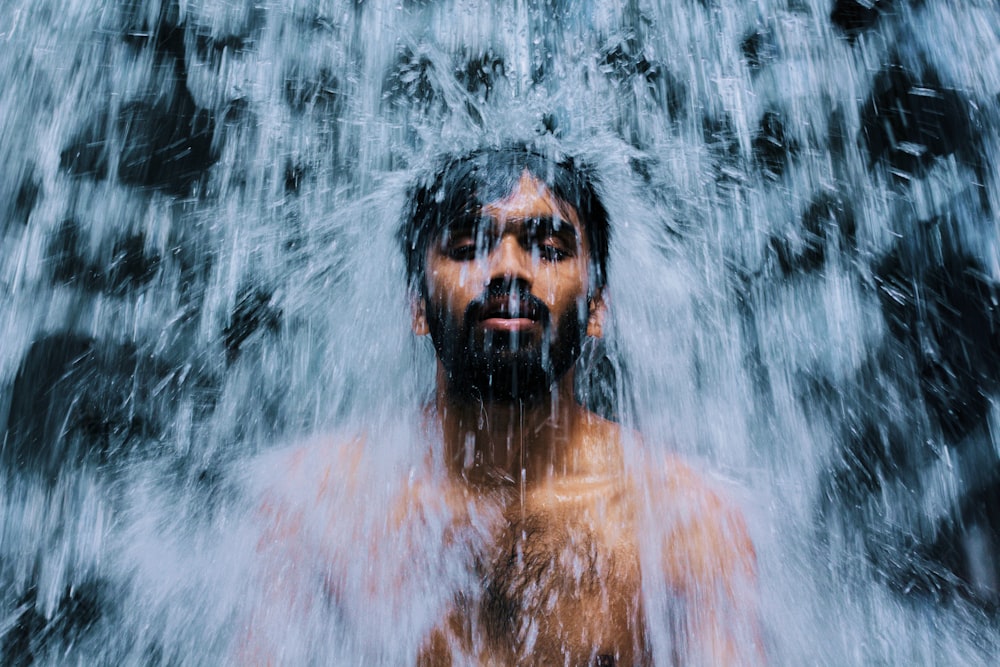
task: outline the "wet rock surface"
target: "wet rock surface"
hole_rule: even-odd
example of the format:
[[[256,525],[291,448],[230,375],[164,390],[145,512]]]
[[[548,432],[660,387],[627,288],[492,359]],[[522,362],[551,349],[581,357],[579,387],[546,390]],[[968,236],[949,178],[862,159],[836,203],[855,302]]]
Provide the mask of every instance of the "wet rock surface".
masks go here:
[[[732,342],[691,346],[692,377],[669,377],[696,395],[719,381],[712,366],[731,356],[747,386],[729,393],[755,404],[744,416],[781,431],[784,409],[828,426],[818,479],[817,516],[863,543],[864,558],[901,599],[963,600],[994,616],[1000,599],[1000,461],[996,455],[995,406],[1000,390],[1000,278],[996,266],[997,89],[988,55],[947,68],[964,38],[927,31],[946,3],[897,0],[775,3],[767,15],[714,1],[671,3],[656,12],[638,2],[579,13],[572,3],[526,3],[523,35],[503,30],[431,44],[424,27],[458,24],[461,14],[437,16],[434,2],[404,2],[398,34],[374,46],[373,2],[348,2],[325,7],[129,0],[72,27],[35,17],[37,32],[64,30],[65,57],[47,41],[24,84],[14,80],[27,65],[1,70],[15,87],[2,100],[7,118],[0,226],[5,320],[15,324],[1,361],[2,476],[53,493],[75,475],[93,476],[105,501],[137,461],[155,460],[178,475],[180,492],[206,498],[223,482],[211,470],[270,439],[304,432],[335,410],[300,387],[313,381],[356,383],[379,341],[340,324],[337,355],[316,342],[332,325],[321,311],[336,303],[344,321],[363,317],[340,294],[353,275],[373,279],[361,260],[383,196],[372,196],[374,173],[423,165],[428,154],[464,149],[470,135],[504,139],[503,122],[539,140],[597,145],[594,158],[635,180],[635,193],[610,179],[611,197],[652,207],[622,207],[622,239],[653,217],[648,244],[667,257],[681,247],[687,259],[708,256],[710,292],[733,309],[724,317],[702,303],[693,308],[698,325]],[[113,574],[94,564],[52,587],[41,568],[0,567],[4,589],[0,665],[50,664],[96,642],[120,616]],[[630,367],[610,343],[586,348],[589,372],[578,375],[580,399],[609,419],[629,417],[620,389],[673,352],[661,349]],[[960,473],[943,510],[924,507],[949,465]],[[913,508],[912,523],[886,519],[878,503]],[[169,665],[169,651],[150,642],[138,654]],[[661,329],[676,327],[672,305],[656,304]],[[831,325],[808,331],[794,316],[800,311]],[[723,419],[736,400],[717,400],[726,407],[699,420]],[[0,559],[45,558],[19,555],[8,540]],[[60,535],[73,521],[56,518],[47,532]],[[353,386],[334,398],[349,405]],[[856,337],[836,340],[839,327]],[[108,512],[125,521],[118,503]]]

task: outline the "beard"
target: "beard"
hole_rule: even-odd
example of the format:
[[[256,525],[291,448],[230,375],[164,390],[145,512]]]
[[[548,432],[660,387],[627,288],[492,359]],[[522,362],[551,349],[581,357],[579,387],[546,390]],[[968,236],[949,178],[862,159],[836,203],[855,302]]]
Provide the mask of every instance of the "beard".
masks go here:
[[[488,299],[502,297],[493,289],[467,306],[460,319],[450,312],[427,301],[426,315],[431,338],[438,357],[446,372],[448,397],[461,402],[516,402],[536,404],[547,398],[553,387],[574,365],[579,356],[586,329],[585,309],[571,308],[561,315],[553,328],[549,309],[538,299],[529,293],[519,292],[517,300],[530,306],[541,326],[527,331],[503,331],[485,330],[477,326],[481,320],[481,312]]]

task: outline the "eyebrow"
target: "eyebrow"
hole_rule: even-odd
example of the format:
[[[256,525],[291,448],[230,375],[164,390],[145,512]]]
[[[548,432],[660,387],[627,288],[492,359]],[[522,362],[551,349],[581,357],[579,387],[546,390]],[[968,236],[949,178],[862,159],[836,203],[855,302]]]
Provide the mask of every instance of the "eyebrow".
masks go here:
[[[567,241],[579,242],[580,235],[575,225],[567,219],[554,216],[541,216],[527,219],[525,223],[528,228],[528,233],[536,237],[541,237],[554,236]]]
[[[557,216],[543,215],[520,219],[514,218],[512,222],[522,225],[528,235],[536,238],[553,236],[565,241],[570,241],[578,245],[582,237],[576,226],[570,220]],[[497,220],[492,216],[484,216],[480,214],[468,214],[456,218],[452,221],[442,226],[440,233],[442,238],[464,234],[473,234],[490,220],[492,225]]]

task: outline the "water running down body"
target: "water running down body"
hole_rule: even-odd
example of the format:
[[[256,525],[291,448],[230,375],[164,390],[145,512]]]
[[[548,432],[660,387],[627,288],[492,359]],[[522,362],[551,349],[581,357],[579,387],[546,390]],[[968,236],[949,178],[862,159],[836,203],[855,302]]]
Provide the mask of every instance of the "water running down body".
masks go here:
[[[584,336],[601,337],[607,306],[604,296],[608,234],[606,215],[586,171],[569,160],[553,161],[524,147],[480,151],[447,163],[434,182],[413,193],[415,204],[400,236],[410,259],[414,334],[431,336],[437,355],[436,400],[424,413],[426,437],[444,441],[440,475],[430,460],[391,494],[388,534],[413,535],[431,503],[445,510],[444,540],[477,542],[466,560],[476,584],[452,595],[419,648],[416,664],[641,665],[653,662],[644,617],[638,527],[645,488],[654,512],[669,516],[654,566],[673,595],[673,662],[686,665],[759,664],[763,658],[755,601],[755,556],[741,516],[680,460],[672,459],[640,480],[625,472],[621,426],[586,409],[574,396],[574,368]],[[305,481],[295,491],[304,503],[268,496],[263,514],[269,535],[261,547],[280,568],[319,560],[331,563],[324,578],[325,595],[335,607],[344,595],[336,555],[306,546],[320,507],[351,486],[365,444],[362,437],[349,443],[321,443],[321,474],[303,472],[315,466],[316,453],[297,450],[279,471]],[[239,652],[241,661],[282,664],[284,633],[255,628],[264,616],[290,622],[314,604],[301,599],[317,593],[296,589],[294,574],[265,597],[267,613],[257,615]],[[405,538],[386,547],[378,534],[359,535],[358,553],[381,552],[388,569],[372,568],[369,596],[405,573],[420,542]],[[292,614],[274,613],[275,606],[287,606]]]
[[[240,3],[229,0],[10,0],[1,31],[5,173],[0,179],[0,304],[5,336],[0,351],[3,490],[0,494],[0,665],[220,665],[231,652],[235,598],[248,595],[240,567],[255,552],[228,518],[281,493],[231,496],[227,472],[243,458],[338,429],[307,481],[273,465],[259,476],[315,492],[329,468],[326,495],[302,525],[331,531],[282,541],[311,557],[324,642],[298,642],[288,617],[269,625],[285,632],[274,645],[311,647],[296,665],[411,664],[445,617],[479,618],[490,576],[505,582],[503,552],[522,549],[519,479],[491,502],[447,504],[444,434],[431,397],[435,351],[428,337],[412,336],[392,237],[404,188],[431,153],[538,135],[599,167],[616,230],[604,338],[586,337],[575,373],[583,406],[618,423],[635,518],[645,637],[655,664],[670,664],[680,607],[658,561],[669,528],[701,510],[654,501],[644,471],[676,469],[676,462],[647,462],[673,451],[708,478],[717,470],[747,491],[726,491],[744,513],[755,547],[768,658],[778,665],[993,664],[1000,651],[1000,411],[1000,216],[1000,31],[1000,5],[992,1],[732,0],[526,0],[302,0]],[[611,563],[591,556],[582,536],[560,563],[575,576]],[[367,434],[355,471],[337,459],[359,433]],[[549,536],[585,533],[607,516],[599,511]],[[424,453],[425,467],[394,461],[396,451]]]

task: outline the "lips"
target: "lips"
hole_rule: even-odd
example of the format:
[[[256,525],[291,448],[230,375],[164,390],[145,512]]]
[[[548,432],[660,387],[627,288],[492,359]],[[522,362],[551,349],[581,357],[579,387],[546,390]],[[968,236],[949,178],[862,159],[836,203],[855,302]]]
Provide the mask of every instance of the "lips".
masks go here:
[[[496,298],[488,300],[480,312],[480,320],[495,319],[527,319],[533,321],[541,320],[541,314],[538,307],[529,299],[515,297],[509,298]]]
[[[490,330],[513,332],[527,330],[540,325],[546,317],[547,311],[544,304],[532,295],[505,294],[491,297],[485,300],[479,308],[475,318],[480,326]]]

